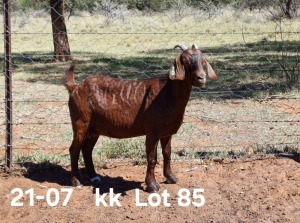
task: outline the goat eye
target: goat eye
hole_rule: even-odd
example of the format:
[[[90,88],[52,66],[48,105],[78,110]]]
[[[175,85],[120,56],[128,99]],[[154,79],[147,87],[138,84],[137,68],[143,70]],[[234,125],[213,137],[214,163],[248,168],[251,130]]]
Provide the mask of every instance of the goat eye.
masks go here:
[[[188,61],[186,58],[182,58],[182,64],[186,64]]]

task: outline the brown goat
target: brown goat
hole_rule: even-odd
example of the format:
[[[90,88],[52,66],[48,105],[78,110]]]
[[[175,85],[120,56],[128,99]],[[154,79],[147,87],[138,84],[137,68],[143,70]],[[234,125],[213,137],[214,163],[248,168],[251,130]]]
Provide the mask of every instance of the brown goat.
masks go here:
[[[206,81],[206,69],[209,77],[215,81],[218,77],[197,46],[193,44],[191,50],[183,45],[177,45],[173,48],[179,47],[182,51],[176,58],[170,70],[169,77],[161,78],[154,78],[142,80],[122,80],[115,78],[99,76],[86,78],[81,84],[76,86],[74,79],[74,64],[66,72],[65,81],[65,85],[69,92],[69,107],[73,130],[73,140],[70,147],[72,184],[75,186],[80,186],[78,167],[78,161],[81,149],[83,156],[85,165],[93,186],[98,186],[101,180],[95,171],[92,159],[92,150],[100,135],[118,138],[126,138],[146,135],[147,171],[145,181],[147,186],[146,190],[150,192],[154,192],[159,190],[159,186],[155,179],[154,170],[157,160],[157,149],[158,141],[160,141],[164,160],[164,165],[163,172],[166,179],[166,183],[176,183],[177,179],[172,172],[170,163],[171,147],[171,138],[178,130],[182,123],[185,109],[191,92],[192,86],[202,87]]]

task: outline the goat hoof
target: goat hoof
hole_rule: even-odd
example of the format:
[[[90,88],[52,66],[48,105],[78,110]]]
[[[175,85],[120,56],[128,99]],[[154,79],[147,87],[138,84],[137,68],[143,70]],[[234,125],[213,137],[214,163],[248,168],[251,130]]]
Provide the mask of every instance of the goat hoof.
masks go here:
[[[81,187],[82,185],[79,180],[78,178],[74,177],[72,177],[71,182],[74,187]]]
[[[178,180],[174,175],[170,175],[172,176],[168,176],[166,179],[165,183],[168,184],[176,184]]]
[[[101,180],[99,176],[96,176],[90,179],[91,181],[92,186],[95,187],[99,187],[101,183]]]
[[[146,191],[150,193],[154,193],[158,192],[160,188],[159,184],[155,181],[152,182],[148,184],[147,183]]]

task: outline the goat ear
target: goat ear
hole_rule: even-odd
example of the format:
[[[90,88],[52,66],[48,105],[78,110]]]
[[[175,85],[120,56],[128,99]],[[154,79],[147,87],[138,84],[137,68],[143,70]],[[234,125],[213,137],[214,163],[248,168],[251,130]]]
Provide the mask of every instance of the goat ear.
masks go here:
[[[218,77],[213,69],[207,60],[205,58],[207,69],[208,77],[212,80],[217,80],[218,78]]]
[[[171,68],[169,74],[169,78],[172,80],[176,80],[174,79],[180,80],[184,80],[185,76],[185,70],[183,65],[181,64],[180,60],[180,56],[181,55],[177,56],[174,62],[174,64]]]

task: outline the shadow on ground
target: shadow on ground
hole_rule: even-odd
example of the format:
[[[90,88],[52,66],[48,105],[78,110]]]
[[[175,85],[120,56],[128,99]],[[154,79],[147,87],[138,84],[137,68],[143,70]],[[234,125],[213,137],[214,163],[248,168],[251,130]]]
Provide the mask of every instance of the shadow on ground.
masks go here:
[[[26,170],[24,174],[25,177],[34,181],[41,182],[39,183],[47,182],[52,183],[56,183],[62,186],[70,186],[70,172],[63,168],[62,166],[48,162],[44,162],[36,164],[37,163],[27,162],[26,162],[21,165],[26,169],[24,170]]]
[[[128,191],[136,189],[142,189],[142,182],[125,180],[121,177],[116,177],[102,176],[101,179],[101,184],[98,188],[101,190],[99,190],[100,194],[108,193],[111,188],[113,188],[114,193],[120,193],[121,195],[125,195],[126,193],[126,191]],[[94,194],[96,189],[96,188],[94,188],[93,191]]]
[[[46,182],[50,183],[54,183],[58,184],[62,186],[71,186],[70,179],[70,175],[71,177],[70,171],[66,170],[66,169],[59,165],[46,162],[41,163],[37,164],[30,162],[26,162],[21,166],[25,167],[26,171],[24,175],[27,178],[40,183]],[[126,180],[120,177],[101,176],[101,180],[100,191],[101,194],[109,192],[109,189],[112,188],[114,189],[114,193],[118,193],[125,194],[127,191],[138,188],[141,188],[141,182]],[[80,171],[81,181],[84,186],[90,186],[91,184],[88,178],[84,168],[81,168]]]

